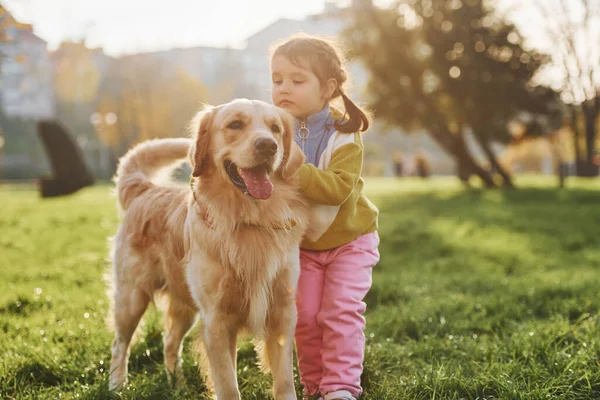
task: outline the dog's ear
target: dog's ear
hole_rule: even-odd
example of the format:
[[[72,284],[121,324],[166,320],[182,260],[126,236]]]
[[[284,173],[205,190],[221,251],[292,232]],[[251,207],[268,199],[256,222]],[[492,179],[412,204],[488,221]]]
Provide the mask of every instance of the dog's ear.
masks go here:
[[[209,156],[210,140],[210,133],[213,117],[215,112],[215,108],[208,106],[198,113],[193,120],[191,124],[192,134],[195,135],[194,142],[189,151],[191,165],[193,170],[192,175],[194,177],[199,177],[203,172],[210,162]]]
[[[284,127],[283,138],[284,156],[279,170],[283,179],[288,179],[294,176],[298,170],[305,162],[305,156],[298,145],[295,143],[294,138],[295,120],[293,116],[283,109],[278,109]]]

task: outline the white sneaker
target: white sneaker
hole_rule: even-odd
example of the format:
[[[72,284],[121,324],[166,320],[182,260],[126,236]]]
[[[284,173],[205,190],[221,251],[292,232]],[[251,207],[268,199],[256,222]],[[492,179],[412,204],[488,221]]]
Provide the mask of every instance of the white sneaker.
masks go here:
[[[349,391],[341,390],[339,391],[331,392],[326,394],[324,398],[324,400],[356,400],[356,399]]]

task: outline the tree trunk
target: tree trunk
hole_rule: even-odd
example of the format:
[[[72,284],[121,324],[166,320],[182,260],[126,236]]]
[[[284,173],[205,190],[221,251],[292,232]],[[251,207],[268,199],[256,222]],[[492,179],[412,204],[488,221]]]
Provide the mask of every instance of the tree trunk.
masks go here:
[[[455,149],[460,161],[462,162],[462,166],[468,171],[470,170],[471,172],[479,177],[487,188],[496,188],[497,186],[493,179],[492,175],[478,164],[475,161],[471,156],[467,148],[462,132],[455,136]]]
[[[456,160],[460,179],[468,185],[468,178],[471,174],[476,175],[481,179],[486,188],[496,188],[497,186],[489,172],[484,169],[472,158],[464,141],[463,132],[462,128],[456,133],[451,132],[447,127],[447,123],[441,115],[442,114],[432,113],[430,125],[427,130],[430,135],[445,149],[448,154],[453,155]],[[435,110],[437,106],[429,99],[425,96],[422,100],[424,101],[427,109]]]
[[[503,186],[506,187],[514,188],[514,184],[511,176],[498,162],[496,156],[491,148],[489,141],[479,134],[474,135],[477,141],[483,150],[490,163],[491,167],[496,170],[503,180]]]
[[[596,150],[596,122],[598,114],[598,108],[593,104],[584,104],[583,108],[585,127],[586,151],[586,160],[588,164],[592,164],[593,160]]]
[[[575,159],[575,176],[579,176],[580,173],[579,168],[580,163],[582,159],[580,145],[579,146],[580,136],[580,132],[578,123],[577,118],[577,109],[575,106],[571,106],[571,125],[574,133],[573,138],[574,143]]]
[[[448,154],[452,155],[456,161],[460,170],[464,171],[468,175],[473,174],[479,177],[487,188],[493,188],[497,187],[490,174],[475,162],[469,153],[463,139],[462,134],[456,135],[449,132],[441,133],[438,130],[432,129],[428,131],[431,136],[442,148],[446,150]]]
[[[598,176],[599,167],[594,161],[596,154],[596,144],[597,128],[596,124],[600,110],[600,97],[586,102],[582,105],[582,109],[584,122],[586,149],[585,158],[579,163],[578,176],[587,177],[594,177]]]

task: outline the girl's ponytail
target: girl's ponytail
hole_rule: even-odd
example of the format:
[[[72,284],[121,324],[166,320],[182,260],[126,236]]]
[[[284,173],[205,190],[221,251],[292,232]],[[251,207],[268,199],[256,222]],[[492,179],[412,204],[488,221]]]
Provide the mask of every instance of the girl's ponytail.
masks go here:
[[[335,128],[342,133],[354,133],[360,131],[364,132],[369,128],[370,122],[369,118],[366,113],[343,92],[341,88],[337,89],[343,101],[345,113],[348,117],[348,121],[337,121],[335,124]]]

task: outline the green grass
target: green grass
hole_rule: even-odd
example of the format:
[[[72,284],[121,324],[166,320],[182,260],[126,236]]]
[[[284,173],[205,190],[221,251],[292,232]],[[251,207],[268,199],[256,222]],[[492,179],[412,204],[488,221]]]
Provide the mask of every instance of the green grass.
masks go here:
[[[374,285],[367,297],[367,347],[363,380],[366,399],[600,399],[600,294],[600,186],[597,181],[569,181],[569,190],[555,190],[553,181],[523,177],[518,191],[463,190],[452,178],[431,181],[371,179],[366,189],[380,209],[381,261],[374,271]],[[131,350],[129,386],[117,396],[107,391],[111,335],[103,323],[108,308],[102,276],[107,266],[107,237],[114,233],[118,220],[114,199],[106,186],[88,188],[66,198],[41,200],[32,187],[0,186],[0,398],[87,399],[122,398],[126,399],[207,398],[188,339],[185,346],[184,367],[187,383],[181,387],[170,387],[163,367],[160,317],[155,311],[146,316],[140,340]],[[248,342],[241,343],[238,366],[243,399],[270,399],[270,381],[255,367],[256,355]]]

